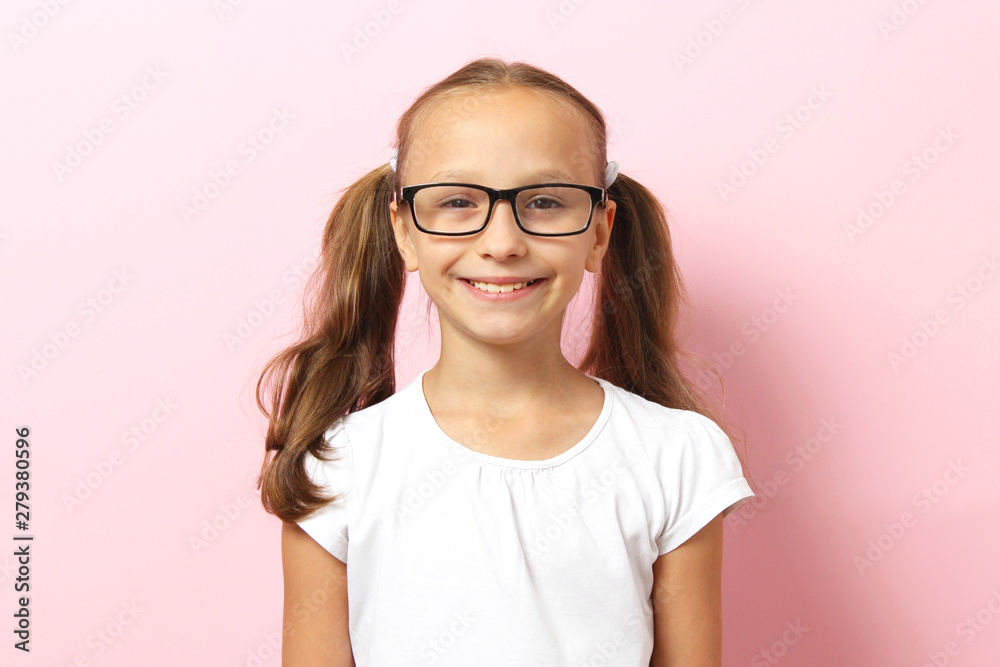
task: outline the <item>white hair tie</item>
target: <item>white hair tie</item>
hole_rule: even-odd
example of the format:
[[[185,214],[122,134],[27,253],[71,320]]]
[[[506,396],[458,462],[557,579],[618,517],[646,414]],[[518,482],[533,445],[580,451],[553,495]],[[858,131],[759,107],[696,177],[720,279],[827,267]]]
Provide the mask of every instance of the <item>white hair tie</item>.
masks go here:
[[[610,188],[617,178],[619,172],[618,169],[618,161],[610,161],[606,164],[605,179],[605,189]],[[393,154],[389,162],[392,171],[396,172],[397,166],[398,148],[393,150]]]
[[[618,165],[617,161],[609,161],[606,166],[605,179],[605,189],[610,188],[617,178],[618,174]]]

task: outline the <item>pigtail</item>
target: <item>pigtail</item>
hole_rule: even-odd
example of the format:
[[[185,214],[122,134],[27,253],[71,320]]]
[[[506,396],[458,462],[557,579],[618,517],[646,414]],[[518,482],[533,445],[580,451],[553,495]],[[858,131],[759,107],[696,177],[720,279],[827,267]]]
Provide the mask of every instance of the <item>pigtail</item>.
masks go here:
[[[692,403],[684,398],[684,386],[675,375],[671,361],[678,347],[672,336],[678,317],[678,300],[682,295],[681,279],[673,259],[670,239],[662,206],[651,192],[632,178],[621,173],[609,189],[609,198],[616,203],[615,222],[599,276],[590,345],[581,363],[582,368],[634,393],[661,404],[680,402],[686,408]]]
[[[741,462],[745,462],[745,439],[737,436],[710,399],[684,373],[685,366],[707,366],[699,357],[683,349],[680,332],[681,306],[689,303],[675,259],[663,204],[645,186],[620,173],[607,194],[616,204],[614,224],[600,272],[595,297],[593,326],[589,345],[579,368],[660,405],[697,412],[711,419],[722,428],[733,443]]]
[[[257,384],[257,405],[269,421],[265,442],[266,457],[257,480],[264,508],[285,521],[296,521],[332,499],[322,496],[319,487],[310,480],[304,466],[306,452],[325,459],[324,433],[341,417],[390,397],[395,391],[394,360],[394,336],[405,284],[405,268],[395,243],[389,210],[395,175],[387,164],[364,176],[345,191],[334,208],[325,227],[319,268],[310,281],[310,287],[319,286],[306,306],[303,339],[268,361]]]

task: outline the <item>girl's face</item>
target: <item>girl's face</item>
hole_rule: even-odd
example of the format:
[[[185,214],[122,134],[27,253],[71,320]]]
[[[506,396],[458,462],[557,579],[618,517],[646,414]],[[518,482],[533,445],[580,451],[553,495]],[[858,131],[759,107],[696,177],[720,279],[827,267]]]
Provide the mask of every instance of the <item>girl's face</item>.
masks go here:
[[[498,200],[485,230],[470,236],[449,237],[426,234],[415,227],[408,205],[389,204],[398,247],[409,271],[418,270],[422,285],[441,314],[442,340],[455,335],[495,344],[530,343],[559,346],[563,312],[581,285],[584,270],[596,272],[606,251],[616,205],[609,200],[605,206],[596,206],[589,229],[578,235],[543,238],[525,233],[517,226],[510,203]],[[503,189],[532,184],[556,182],[604,187],[603,182],[594,182],[596,170],[584,121],[578,115],[525,88],[511,88],[498,92],[457,96],[437,103],[415,129],[402,175],[402,185],[444,182],[469,183]],[[481,290],[469,281],[505,284],[532,280],[536,282],[515,291],[496,293]]]

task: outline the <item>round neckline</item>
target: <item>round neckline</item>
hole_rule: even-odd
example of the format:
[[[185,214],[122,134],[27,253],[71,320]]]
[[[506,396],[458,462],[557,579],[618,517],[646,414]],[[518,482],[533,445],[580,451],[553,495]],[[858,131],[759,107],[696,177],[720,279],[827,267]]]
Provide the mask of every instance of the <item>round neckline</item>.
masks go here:
[[[613,386],[602,378],[586,375],[598,383],[604,392],[604,400],[601,412],[588,432],[575,444],[557,456],[548,459],[536,460],[521,460],[494,456],[473,450],[455,440],[444,431],[433,416],[423,390],[423,377],[429,369],[425,369],[418,374],[412,383],[420,415],[439,441],[463,456],[467,456],[479,462],[511,468],[530,469],[538,469],[554,467],[566,462],[585,450],[596,438],[609,418],[613,402]]]

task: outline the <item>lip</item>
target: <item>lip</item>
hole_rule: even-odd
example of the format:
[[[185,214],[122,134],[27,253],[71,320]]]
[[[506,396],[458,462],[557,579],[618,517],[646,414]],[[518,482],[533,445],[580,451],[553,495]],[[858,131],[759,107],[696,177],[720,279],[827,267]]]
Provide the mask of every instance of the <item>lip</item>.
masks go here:
[[[545,279],[541,278],[522,278],[492,277],[488,279],[472,278],[460,278],[459,281],[475,296],[482,299],[491,300],[507,300],[523,298],[530,294],[543,283]],[[487,291],[481,290],[468,282],[470,279],[479,282],[491,282],[499,284],[506,284],[518,282],[527,282],[532,280],[536,281],[530,285],[527,285],[519,289],[504,293],[504,292],[491,293]]]
[[[500,284],[508,284],[520,282],[527,282],[538,279],[537,277],[533,276],[526,277],[512,276],[497,276],[475,277],[464,276],[462,279],[477,282],[482,282]]]

